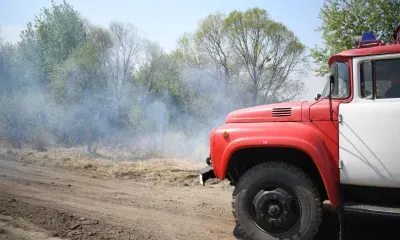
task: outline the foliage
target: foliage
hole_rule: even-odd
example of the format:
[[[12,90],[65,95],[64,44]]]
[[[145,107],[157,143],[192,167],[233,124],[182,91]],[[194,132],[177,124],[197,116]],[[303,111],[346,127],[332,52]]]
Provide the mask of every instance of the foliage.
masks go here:
[[[322,36],[324,40],[324,47],[320,48],[316,46],[315,48],[311,49],[311,55],[319,66],[316,70],[319,76],[323,76],[329,73],[329,69],[327,64],[329,56],[354,47],[354,39],[366,32],[373,31],[376,37],[386,42],[391,42],[392,35],[394,30],[400,22],[400,1],[396,0],[326,0],[320,11],[319,17],[322,21],[322,25],[317,30],[322,32]]]
[[[61,5],[56,5],[53,1],[51,9],[43,9],[41,14],[35,18],[35,26],[36,30],[35,32],[40,44],[44,51],[43,52],[45,63],[42,67],[44,68],[44,71],[50,71],[53,69],[54,65],[60,63],[68,58],[73,49],[85,42],[86,35],[86,31],[84,22],[77,11],[73,9],[73,7],[64,1]]]

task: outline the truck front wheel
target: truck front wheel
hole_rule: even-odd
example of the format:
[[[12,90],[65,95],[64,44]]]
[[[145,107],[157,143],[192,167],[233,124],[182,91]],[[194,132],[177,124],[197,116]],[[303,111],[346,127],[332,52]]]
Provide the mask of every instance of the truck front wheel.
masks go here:
[[[257,240],[264,240],[287,239],[312,240],[318,231],[322,218],[322,205],[317,187],[308,175],[298,167],[282,162],[267,162],[255,166],[249,170],[242,176],[233,193],[233,200],[232,202],[233,212],[238,229],[246,239]]]

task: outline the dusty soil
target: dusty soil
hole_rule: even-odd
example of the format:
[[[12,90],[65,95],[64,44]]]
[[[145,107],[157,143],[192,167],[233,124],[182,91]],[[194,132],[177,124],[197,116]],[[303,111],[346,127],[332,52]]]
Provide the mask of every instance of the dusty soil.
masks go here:
[[[232,187],[225,182],[212,182],[204,187],[197,184],[195,180],[191,178],[178,184],[169,184],[169,182],[152,181],[147,178],[117,178],[103,179],[91,177],[92,171],[87,174],[79,171],[75,172],[70,169],[52,168],[31,163],[22,162],[5,156],[0,156],[0,239],[134,239],[138,240],[147,239],[167,240],[178,239],[192,240],[225,239],[240,239],[240,236],[234,237],[234,225],[230,205]],[[347,239],[380,239],[384,236],[388,236],[388,232],[395,231],[399,223],[388,220],[369,222],[367,218],[357,218],[359,224],[346,226],[350,231]],[[325,214],[327,216],[317,239],[324,240],[336,239],[338,229],[335,215],[327,206]]]

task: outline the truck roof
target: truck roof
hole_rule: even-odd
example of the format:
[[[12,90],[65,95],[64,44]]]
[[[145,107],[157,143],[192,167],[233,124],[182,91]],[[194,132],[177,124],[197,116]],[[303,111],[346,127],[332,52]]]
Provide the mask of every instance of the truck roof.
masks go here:
[[[353,49],[347,50],[334,55],[330,57],[328,62],[330,66],[333,62],[335,62],[338,58],[345,57],[354,57],[359,56],[374,55],[387,54],[396,53],[400,53],[400,44],[389,44],[391,45],[386,45],[369,47]]]

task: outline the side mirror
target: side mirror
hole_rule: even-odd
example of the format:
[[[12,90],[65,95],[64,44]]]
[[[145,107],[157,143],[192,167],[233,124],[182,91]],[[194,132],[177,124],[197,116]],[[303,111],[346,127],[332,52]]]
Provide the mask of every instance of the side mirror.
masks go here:
[[[317,100],[321,97],[321,94],[319,93],[317,93],[314,99]]]

